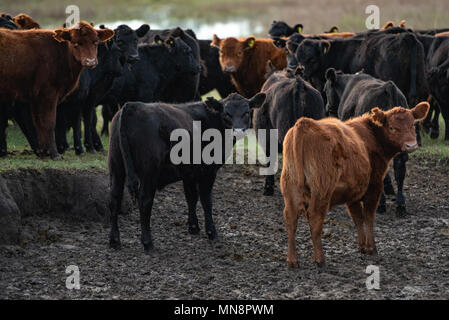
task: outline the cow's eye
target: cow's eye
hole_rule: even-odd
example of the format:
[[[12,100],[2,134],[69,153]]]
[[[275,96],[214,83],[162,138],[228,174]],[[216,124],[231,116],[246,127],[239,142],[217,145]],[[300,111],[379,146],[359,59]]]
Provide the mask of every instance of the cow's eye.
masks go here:
[[[395,129],[391,126],[389,127],[390,131],[394,131]]]

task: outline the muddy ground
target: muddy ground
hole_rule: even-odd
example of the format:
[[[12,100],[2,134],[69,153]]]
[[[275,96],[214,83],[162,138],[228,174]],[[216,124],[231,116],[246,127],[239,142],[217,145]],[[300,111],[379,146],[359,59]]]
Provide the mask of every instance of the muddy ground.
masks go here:
[[[394,203],[389,200],[386,214],[377,216],[375,233],[379,255],[373,258],[364,257],[357,251],[355,227],[342,206],[328,214],[323,234],[323,242],[327,264],[325,270],[318,270],[312,261],[312,247],[307,222],[300,220],[297,236],[300,269],[287,270],[285,259],[287,244],[282,213],[283,201],[278,186],[274,197],[262,196],[263,180],[257,173],[257,167],[226,166],[219,172],[214,195],[215,221],[221,239],[213,244],[208,241],[203,228],[198,236],[187,233],[186,218],[187,208],[180,183],[175,184],[158,193],[155,202],[152,222],[155,251],[149,255],[144,254],[139,238],[139,217],[136,211],[120,217],[122,248],[119,252],[108,248],[108,226],[101,221],[75,220],[62,214],[62,218],[44,214],[22,217],[21,245],[0,246],[0,299],[266,299],[449,299],[449,167],[414,159],[409,162],[405,191],[409,216],[403,220],[394,216]],[[80,290],[67,290],[65,268],[70,265],[78,265],[80,272]],[[380,290],[366,289],[366,267],[372,264],[380,267]],[[204,222],[200,204],[197,216]]]

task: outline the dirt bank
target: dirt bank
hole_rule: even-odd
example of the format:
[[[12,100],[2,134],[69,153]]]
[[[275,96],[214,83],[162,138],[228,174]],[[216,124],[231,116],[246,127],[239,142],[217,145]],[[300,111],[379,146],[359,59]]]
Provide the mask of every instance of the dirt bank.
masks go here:
[[[298,270],[287,270],[285,259],[287,245],[282,214],[283,200],[278,188],[273,198],[262,196],[263,179],[257,175],[257,167],[226,166],[219,172],[215,187],[214,199],[215,219],[220,238],[216,243],[209,242],[204,232],[202,211],[199,205],[198,214],[202,228],[198,236],[188,235],[186,223],[186,205],[181,184],[175,184],[158,193],[155,200],[152,223],[155,251],[149,255],[144,255],[140,242],[139,217],[137,211],[120,218],[122,251],[114,251],[108,248],[108,226],[100,222],[85,220],[74,221],[47,215],[26,215],[21,218],[21,230],[30,236],[21,246],[0,246],[0,298],[74,299],[164,299],[168,298],[235,299],[321,299],[325,298],[372,299],[386,298],[391,299],[449,299],[449,190],[448,185],[449,167],[414,159],[410,161],[405,189],[410,216],[404,219],[397,219],[393,214],[394,204],[389,200],[386,214],[377,216],[375,232],[379,255],[373,259],[358,254],[355,229],[344,208],[338,208],[328,214],[323,234],[323,242],[327,263],[326,270],[318,271],[312,261],[312,247],[307,222],[300,220],[297,237],[300,265]],[[78,265],[80,272],[81,290],[69,291],[65,286],[66,277],[65,270],[68,265]],[[367,290],[365,283],[367,276],[365,269],[370,263],[380,267],[380,290]],[[60,204],[56,208],[66,208]]]

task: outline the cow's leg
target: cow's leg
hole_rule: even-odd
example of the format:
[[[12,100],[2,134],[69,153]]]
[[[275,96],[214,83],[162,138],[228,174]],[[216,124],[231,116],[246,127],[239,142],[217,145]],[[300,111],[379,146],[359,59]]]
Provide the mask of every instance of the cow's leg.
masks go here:
[[[211,240],[217,239],[218,235],[215,227],[212,215],[212,191],[216,176],[216,172],[209,172],[204,174],[199,183],[199,187],[200,199],[204,212],[205,220],[205,228],[207,236]]]
[[[322,230],[325,216],[329,208],[329,201],[324,197],[319,197],[315,194],[316,195],[312,195],[310,206],[308,209],[309,214],[308,219],[312,240],[314,253],[314,260],[319,267],[323,267],[325,264],[325,259],[322,247]]]
[[[387,195],[395,195],[394,187],[393,187],[391,178],[388,172],[387,173],[384,179],[384,193]]]
[[[263,195],[268,196],[272,196],[274,193],[274,175],[266,175]],[[270,154],[270,141],[269,137],[266,137],[265,146],[262,146],[264,150],[267,160],[271,159]]]
[[[353,220],[357,230],[358,242],[358,246],[361,253],[366,253],[365,250],[365,243],[366,237],[364,227],[364,223],[363,210],[362,206],[360,202],[356,202],[348,204],[347,205],[347,209],[349,213]]]
[[[102,144],[102,142],[99,136],[96,128],[97,122],[98,118],[97,120],[96,110],[97,109],[93,108],[92,123],[92,139],[95,150],[99,152],[104,152],[105,150]]]
[[[144,181],[139,188],[139,194],[138,199],[140,215],[141,231],[141,241],[144,247],[144,251],[147,253],[153,249],[153,245],[151,233],[151,225],[150,227],[151,219],[151,215],[154,197],[155,196],[156,188],[149,178],[148,181]]]
[[[437,139],[439,136],[439,125],[440,109],[438,105],[434,105],[434,115],[432,120],[431,125],[430,135],[431,139]]]
[[[76,117],[73,120],[73,125],[72,123],[73,131],[73,135],[75,154],[78,155],[83,155],[86,153],[85,152],[82,145],[81,138],[81,114],[77,113]]]
[[[420,131],[421,131],[418,123],[416,123],[415,126],[416,138],[419,146],[422,146],[422,140]]]
[[[65,113],[65,106],[63,105],[58,107],[57,112],[56,126],[55,130],[56,142],[57,148],[59,153],[63,154],[68,148],[68,144],[66,134],[68,125],[67,124]]]
[[[188,229],[190,234],[198,234],[200,230],[196,213],[196,208],[198,200],[198,192],[196,182],[185,179],[183,181],[184,191],[186,198],[188,206]]]
[[[284,203],[284,211],[283,211],[288,239],[287,264],[289,268],[295,268],[299,267],[299,265],[296,248],[296,233],[298,222],[299,215],[301,214],[305,216],[305,208],[304,204],[299,197],[300,197],[301,193],[298,189],[296,185],[290,184],[282,188],[283,189]]]
[[[386,212],[386,199],[385,194],[386,193],[382,192],[380,201],[376,211],[377,213],[382,214]]]
[[[33,122],[29,107],[27,104],[20,104],[16,103],[15,114],[14,118],[16,122],[19,126],[24,134],[33,152],[37,154],[38,144],[36,131]]]
[[[7,155],[7,151],[6,130],[8,122],[8,119],[7,115],[6,108],[5,106],[0,106],[0,157],[3,157]]]
[[[403,194],[403,187],[404,181],[406,174],[406,162],[408,161],[409,157],[407,153],[401,153],[394,158],[394,172],[398,190],[397,194],[396,203],[397,207],[396,208],[396,214],[398,217],[402,217],[406,216],[407,212],[406,211],[406,207],[405,198]]]
[[[381,196],[382,188],[368,188],[365,198],[363,199],[364,207],[364,218],[366,230],[365,250],[367,254],[372,255],[378,254],[377,253],[374,237],[374,227],[376,207],[377,207]],[[380,180],[379,184],[383,183]],[[373,184],[374,187],[378,184]]]
[[[442,115],[444,119],[445,125],[445,140],[449,140],[449,104],[446,106],[441,106],[441,103],[440,106],[440,110]]]
[[[110,203],[109,205],[110,209],[110,218],[111,228],[109,236],[109,241],[110,247],[116,249],[120,249],[121,245],[119,229],[118,224],[118,216],[121,212],[121,207],[123,195],[123,191],[125,182],[125,177],[126,175],[123,166],[119,167],[115,166],[110,168],[111,172],[111,180]],[[119,161],[121,162],[121,158]]]
[[[55,138],[55,132],[54,132],[56,121],[56,115],[57,101],[50,96],[48,99],[41,98],[33,107],[32,105],[33,113],[33,120],[37,131],[40,154],[45,154],[48,152],[52,159],[61,159],[56,147]]]
[[[86,106],[83,110],[84,133],[84,144],[87,152],[92,153],[96,153],[96,151],[93,145],[92,134],[93,111],[90,106]]]

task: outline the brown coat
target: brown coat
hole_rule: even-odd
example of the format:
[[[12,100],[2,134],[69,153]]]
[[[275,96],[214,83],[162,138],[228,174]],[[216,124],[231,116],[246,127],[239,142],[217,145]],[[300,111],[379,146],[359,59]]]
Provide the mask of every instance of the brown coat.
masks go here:
[[[239,39],[231,37],[221,40],[215,34],[211,45],[220,48],[219,60],[223,71],[230,74],[232,81],[239,93],[249,99],[260,91],[265,81],[266,66],[268,61],[271,61],[275,68],[279,70],[285,68],[287,63],[285,50],[277,48],[273,44],[271,39],[257,39],[253,37]]]
[[[359,247],[362,253],[376,254],[373,230],[375,213],[383,187],[383,180],[391,160],[397,154],[402,151],[413,152],[417,147],[416,135],[414,127],[415,121],[425,119],[430,105],[426,102],[422,102],[411,110],[398,107],[385,112],[375,107],[369,114],[343,122],[335,118],[327,118],[318,121],[302,117],[288,132],[283,143],[283,168],[281,176],[281,188],[285,202],[284,214],[288,236],[288,266],[298,267],[296,254],[295,235],[298,218],[300,214],[308,219],[312,237],[315,261],[320,265],[324,265],[324,255],[322,251],[321,237],[322,227],[326,213],[334,206],[345,204],[357,228]]]
[[[93,29],[88,23],[80,22],[79,28],[50,30],[0,30],[0,50],[2,54],[0,58],[0,102],[7,105],[16,100],[29,103],[33,118],[37,131],[40,152],[49,152],[52,157],[58,157],[54,137],[54,129],[56,118],[56,108],[59,103],[76,88],[83,67],[95,67],[97,63],[97,49],[98,41],[105,41],[112,37],[114,33],[111,29],[97,30]]]

